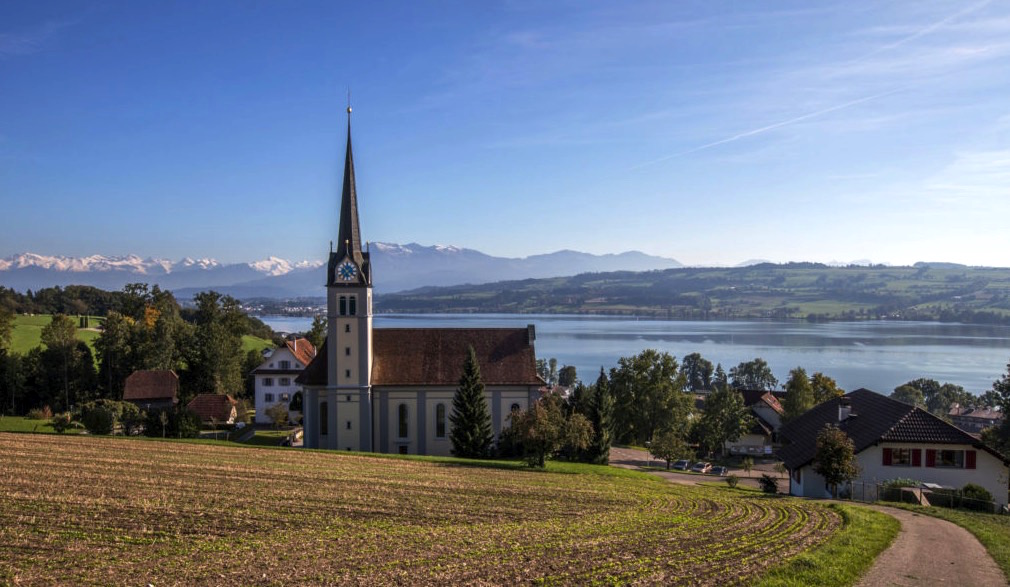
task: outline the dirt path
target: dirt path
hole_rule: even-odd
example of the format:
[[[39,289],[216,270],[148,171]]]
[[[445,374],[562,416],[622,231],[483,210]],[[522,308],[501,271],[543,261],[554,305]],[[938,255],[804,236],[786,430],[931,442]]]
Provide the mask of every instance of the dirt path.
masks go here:
[[[960,585],[976,587],[1003,586],[1008,585],[1001,571],[977,539],[966,530],[950,522],[904,510],[877,506],[872,508],[897,518],[901,523],[901,531],[893,544],[879,556],[875,564],[859,583],[857,587],[900,586],[941,586]]]

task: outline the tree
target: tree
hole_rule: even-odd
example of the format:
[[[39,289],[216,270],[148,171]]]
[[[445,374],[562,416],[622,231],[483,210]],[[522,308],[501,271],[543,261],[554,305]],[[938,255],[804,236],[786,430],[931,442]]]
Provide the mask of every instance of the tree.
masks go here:
[[[922,394],[926,409],[935,415],[946,419],[951,406],[955,403],[965,406],[973,407],[978,400],[973,395],[967,392],[960,386],[948,383],[942,384],[932,379],[920,378],[906,383],[905,385],[919,390]]]
[[[860,470],[855,457],[854,443],[845,432],[832,424],[828,424],[817,434],[816,447],[812,466],[813,470],[824,478],[826,483],[831,489],[832,496],[837,498],[837,490],[839,485],[846,483],[858,477]]]
[[[675,358],[667,353],[648,349],[635,356],[619,358],[618,366],[610,371],[610,386],[615,399],[615,437],[618,441],[642,445],[664,431],[673,430],[682,438],[686,437],[694,404],[693,395],[683,392],[683,377],[678,375],[678,366]]]
[[[105,397],[118,400],[122,398],[126,377],[133,372],[131,342],[133,335],[133,328],[135,323],[132,318],[126,317],[117,312],[113,311],[108,313],[100,334],[94,343],[99,363],[99,379],[105,390]]]
[[[610,392],[608,380],[602,366],[599,377],[594,385],[588,389],[588,396],[586,400],[586,417],[592,427],[593,433],[585,452],[587,461],[596,464],[609,464],[609,453],[613,437],[614,398]]]
[[[558,373],[558,385],[565,387],[570,387],[574,386],[577,380],[576,367],[572,366],[563,366]]]
[[[832,378],[820,372],[815,372],[810,379],[814,400],[814,406],[824,402],[844,395],[845,391],[837,386],[837,382]]]
[[[275,429],[287,425],[289,416],[288,404],[284,402],[277,402],[266,409],[265,413],[269,419],[270,418]]]
[[[685,389],[692,392],[705,391],[713,389],[713,379],[714,367],[711,362],[703,358],[698,352],[687,355],[683,357],[680,368],[680,374],[685,378]]]
[[[783,417],[786,421],[790,421],[801,415],[814,406],[814,394],[813,389],[804,369],[800,367],[798,367],[790,371],[790,377],[786,384],[786,393],[783,407],[785,412]]]
[[[741,389],[750,389],[771,391],[777,388],[779,383],[772,373],[766,362],[760,358],[756,358],[748,362],[743,362],[736,366],[730,369],[729,376],[732,386]]]
[[[652,440],[649,445],[649,451],[652,456],[666,462],[666,468],[669,470],[673,461],[684,458],[690,458],[692,455],[692,451],[682,436],[671,430],[662,433]]]
[[[480,372],[479,363],[474,349],[470,345],[463,367],[463,374],[453,398],[453,408],[450,416],[451,430],[449,435],[452,446],[452,451],[455,456],[467,458],[483,458],[489,454],[493,438],[491,420]]]
[[[722,367],[720,362],[716,366],[712,382],[714,386],[729,385],[729,381],[726,373]]]
[[[910,405],[925,408],[925,400],[921,390],[909,385],[900,385],[890,394],[890,398]]]
[[[0,307],[0,355],[10,349],[14,324],[14,313],[4,307]]]
[[[242,389],[242,374],[241,333],[244,327],[244,316],[237,300],[229,296],[223,296],[213,291],[197,293],[194,297],[196,304],[196,325],[190,352],[187,384],[189,395],[205,392],[234,394]]]
[[[561,406],[561,400],[557,396],[549,395],[535,401],[528,409],[515,412],[510,415],[511,425],[522,446],[524,458],[530,467],[544,468],[547,459],[563,449],[571,455],[588,447],[592,433],[592,426],[582,414],[574,413],[566,418]]]
[[[727,386],[718,388],[706,397],[704,411],[699,421],[699,435],[704,446],[710,451],[724,451],[726,442],[732,442],[738,440],[747,430],[753,422],[750,411],[746,406],[742,394],[736,389]]]
[[[318,351],[321,347],[326,337],[327,327],[327,319],[325,315],[315,315],[310,330],[306,333],[305,337]]]
[[[70,389],[69,371],[71,356],[76,346],[76,325],[72,319],[62,314],[55,314],[51,322],[42,328],[41,335],[41,341],[49,349],[59,354],[62,360],[64,399],[63,409],[69,410],[70,402],[69,387]]]

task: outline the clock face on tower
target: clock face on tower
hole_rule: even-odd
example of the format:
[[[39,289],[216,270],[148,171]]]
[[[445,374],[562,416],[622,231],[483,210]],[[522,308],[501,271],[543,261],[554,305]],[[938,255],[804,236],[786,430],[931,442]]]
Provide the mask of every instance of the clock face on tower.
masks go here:
[[[356,266],[351,261],[345,261],[336,267],[336,278],[341,281],[349,282],[355,279],[357,272]]]

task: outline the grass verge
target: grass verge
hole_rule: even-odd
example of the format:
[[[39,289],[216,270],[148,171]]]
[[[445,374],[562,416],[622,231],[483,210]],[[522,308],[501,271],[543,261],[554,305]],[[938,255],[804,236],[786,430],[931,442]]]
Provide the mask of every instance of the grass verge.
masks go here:
[[[804,587],[812,584],[827,587],[853,585],[872,566],[878,555],[892,543],[900,528],[900,524],[895,518],[866,508],[839,504],[831,504],[827,507],[834,509],[843,517],[844,525],[842,529],[821,546],[797,556],[780,566],[774,568],[753,584],[760,587]]]
[[[959,525],[973,534],[986,549],[1010,582],[1010,516],[1005,516],[936,507],[924,507],[905,504],[887,502],[881,504],[943,519]]]

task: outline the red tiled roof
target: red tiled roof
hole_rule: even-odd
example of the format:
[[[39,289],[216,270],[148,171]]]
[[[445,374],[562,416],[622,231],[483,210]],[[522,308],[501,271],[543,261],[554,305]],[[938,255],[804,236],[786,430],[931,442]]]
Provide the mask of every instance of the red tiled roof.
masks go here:
[[[315,353],[315,348],[308,339],[303,338],[299,338],[293,341],[291,340],[286,341],[287,348],[291,351],[294,356],[303,366],[307,366],[313,360]]]
[[[136,371],[126,378],[123,399],[125,401],[154,400],[176,400],[179,382],[178,376],[172,370],[146,370],[142,371]]]
[[[472,345],[477,355],[483,383],[487,385],[543,385],[536,372],[534,348],[527,328],[515,329],[482,328],[478,329],[424,328],[420,329],[373,329],[373,350],[372,385],[381,386],[408,385],[458,385],[468,347]],[[296,382],[305,385],[325,385],[327,368],[327,342]]]
[[[231,418],[231,413],[233,408],[237,402],[228,395],[220,394],[199,394],[190,401],[187,408],[195,413],[200,417],[202,421],[209,421],[214,418],[221,422],[225,422]]]

